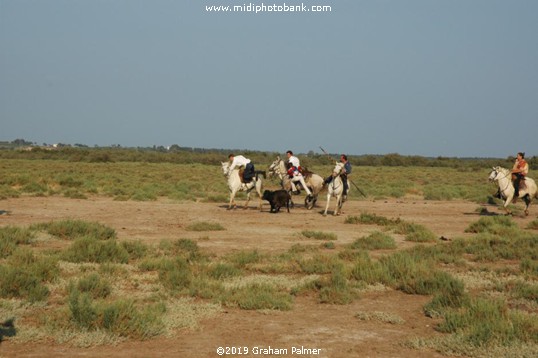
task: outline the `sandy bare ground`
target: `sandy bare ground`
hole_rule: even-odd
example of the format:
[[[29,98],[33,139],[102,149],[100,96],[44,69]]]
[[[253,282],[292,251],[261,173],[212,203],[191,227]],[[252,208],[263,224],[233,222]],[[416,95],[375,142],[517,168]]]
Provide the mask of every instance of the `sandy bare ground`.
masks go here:
[[[23,197],[1,201],[0,209],[10,211],[9,215],[0,215],[0,226],[14,225],[18,226],[71,218],[99,222],[115,229],[120,240],[139,239],[147,243],[157,243],[161,240],[185,238],[196,240],[201,248],[216,255],[242,250],[254,249],[272,253],[288,250],[293,244],[320,245],[319,241],[306,239],[298,234],[303,230],[311,230],[335,233],[338,238],[334,245],[341,246],[379,229],[375,226],[343,224],[346,216],[366,212],[425,225],[437,235],[451,239],[468,235],[464,233],[465,228],[480,217],[476,211],[478,204],[461,201],[427,201],[415,199],[366,201],[351,201],[344,204],[344,214],[337,217],[320,215],[324,200],[311,212],[298,205],[289,213],[270,214],[268,204],[261,213],[255,209],[256,201],[252,202],[249,209],[226,210],[224,204],[210,203],[181,203],[164,200],[154,202],[116,201],[102,197],[80,200],[57,197]],[[218,357],[217,347],[248,347],[249,354],[232,356],[274,356],[253,353],[255,348],[287,349],[288,356],[336,357],[436,357],[441,355],[431,350],[417,351],[403,347],[401,343],[414,337],[431,337],[439,334],[433,328],[437,322],[423,315],[422,306],[431,299],[390,290],[366,293],[349,305],[319,305],[314,297],[298,297],[290,312],[262,312],[227,309],[215,317],[202,321],[196,330],[181,330],[172,338],[160,338],[139,342],[127,342],[114,346],[102,346],[90,348],[75,348],[50,342],[19,344],[7,340],[0,345],[0,357],[56,357],[60,356],[115,357]],[[361,321],[354,316],[361,311],[381,311],[401,317],[406,322],[397,325],[375,321]],[[198,221],[218,222],[227,230],[206,232],[187,231],[185,226]],[[319,349],[319,355],[292,354],[292,347]],[[531,216],[514,218],[522,227],[535,218],[535,212],[531,208]],[[414,245],[394,234],[399,249]],[[501,213],[491,205],[488,210],[494,213]]]

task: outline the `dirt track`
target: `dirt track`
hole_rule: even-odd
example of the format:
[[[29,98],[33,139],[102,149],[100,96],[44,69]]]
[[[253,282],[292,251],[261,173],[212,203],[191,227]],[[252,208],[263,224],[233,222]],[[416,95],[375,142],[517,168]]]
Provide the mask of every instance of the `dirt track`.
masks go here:
[[[449,238],[466,236],[463,230],[480,217],[476,212],[478,204],[460,201],[439,202],[408,199],[403,200],[353,201],[344,204],[344,215],[323,217],[320,213],[321,206],[309,212],[299,205],[289,213],[270,214],[268,204],[261,213],[255,209],[256,200],[248,210],[239,209],[228,211],[222,204],[208,203],[178,203],[164,200],[155,202],[121,202],[99,197],[86,200],[77,200],[58,197],[46,198],[22,198],[0,201],[0,209],[11,211],[10,215],[0,215],[0,226],[29,224],[69,218],[100,222],[115,229],[120,239],[140,239],[148,243],[156,243],[163,239],[190,238],[196,240],[201,248],[218,255],[237,250],[256,249],[262,252],[285,251],[296,243],[320,245],[319,241],[306,239],[297,234],[305,229],[335,233],[338,237],[336,247],[350,242],[379,228],[375,226],[343,224],[346,215],[358,215],[362,212],[374,213],[389,218],[397,218],[425,225],[437,235]],[[254,347],[288,349],[288,356],[345,357],[435,357],[440,355],[432,351],[419,351],[403,348],[399,343],[413,337],[428,337],[438,334],[433,328],[436,322],[424,316],[422,306],[431,298],[422,296],[408,295],[395,291],[368,292],[349,305],[319,305],[314,297],[301,297],[296,299],[292,310],[287,312],[258,312],[227,309],[216,317],[202,321],[198,330],[181,330],[174,338],[162,338],[141,342],[126,342],[114,347],[106,346],[85,349],[62,346],[48,342],[21,344],[5,341],[0,346],[0,357],[96,356],[131,357],[218,357],[216,349],[221,346],[248,347],[251,354],[234,356],[265,356],[252,354]],[[397,315],[404,319],[406,323],[395,325],[374,321],[360,321],[355,316],[358,311],[381,311]],[[223,231],[199,232],[186,231],[186,226],[197,221],[210,221],[219,223],[227,229]],[[321,348],[319,355],[291,355],[291,348],[302,346],[309,349]],[[414,245],[394,234],[399,249]],[[534,216],[514,219],[523,226],[535,218]],[[498,212],[495,207],[487,207],[490,212]]]

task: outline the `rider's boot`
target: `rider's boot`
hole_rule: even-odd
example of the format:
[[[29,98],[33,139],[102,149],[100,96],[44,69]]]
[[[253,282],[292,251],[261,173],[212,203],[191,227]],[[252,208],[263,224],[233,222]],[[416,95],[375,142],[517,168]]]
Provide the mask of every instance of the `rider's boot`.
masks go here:
[[[296,195],[300,194],[300,190],[297,189],[296,185],[292,182],[291,181],[292,193]]]

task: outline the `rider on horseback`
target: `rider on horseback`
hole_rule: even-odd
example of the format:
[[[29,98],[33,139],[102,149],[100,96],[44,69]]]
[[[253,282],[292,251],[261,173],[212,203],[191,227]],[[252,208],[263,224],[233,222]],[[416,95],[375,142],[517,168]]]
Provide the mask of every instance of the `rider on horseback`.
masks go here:
[[[344,164],[342,171],[340,175],[342,179],[344,187],[343,196],[344,200],[345,200],[347,196],[348,186],[348,175],[351,174],[352,169],[351,165],[348,160],[347,155],[343,154],[342,154],[340,158],[340,162]],[[333,176],[331,175],[325,179],[324,184],[328,184],[333,180]]]
[[[250,183],[255,175],[255,171],[254,166],[251,162],[251,160],[241,155],[228,154],[229,159],[231,162],[229,169],[230,172],[237,167],[244,167],[244,171],[242,177],[242,183]]]
[[[287,150],[286,154],[288,158],[287,172],[290,179],[292,179],[296,176],[300,175],[301,173],[300,160],[295,156],[294,156],[292,150]],[[296,187],[293,180],[290,180],[292,191],[295,194],[300,194],[300,192]]]
[[[528,173],[529,168],[528,163],[524,160],[525,153],[521,152],[518,152],[514,165],[511,171],[515,191],[514,196],[514,202],[519,195],[519,189],[522,181]]]

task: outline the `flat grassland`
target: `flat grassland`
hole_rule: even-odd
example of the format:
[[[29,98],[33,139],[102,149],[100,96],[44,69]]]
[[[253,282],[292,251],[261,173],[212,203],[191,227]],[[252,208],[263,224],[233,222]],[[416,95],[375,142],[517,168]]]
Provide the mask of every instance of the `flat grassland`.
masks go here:
[[[270,214],[267,203],[259,213],[255,196],[248,209],[226,210],[227,196],[225,180],[217,166],[196,164],[142,163],[79,163],[39,160],[2,160],[0,186],[0,209],[7,212],[0,220],[0,320],[15,318],[16,334],[3,327],[0,356],[216,357],[218,347],[229,347],[229,352],[244,356],[269,356],[298,349],[307,349],[302,356],[339,357],[366,356],[531,356],[538,354],[538,242],[536,208],[531,207],[531,216],[503,217],[491,196],[495,188],[487,182],[487,170],[475,172],[447,168],[357,167],[353,179],[369,197],[363,198],[353,190],[339,217],[320,215],[326,199],[323,192],[315,209],[306,211],[299,196],[291,213]],[[325,177],[331,168],[317,167],[312,169]],[[267,181],[266,188],[277,189],[277,181]]]

